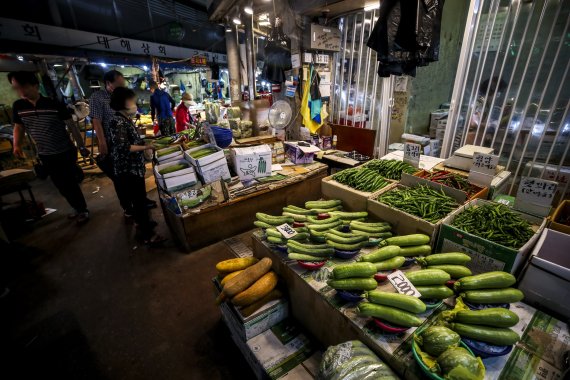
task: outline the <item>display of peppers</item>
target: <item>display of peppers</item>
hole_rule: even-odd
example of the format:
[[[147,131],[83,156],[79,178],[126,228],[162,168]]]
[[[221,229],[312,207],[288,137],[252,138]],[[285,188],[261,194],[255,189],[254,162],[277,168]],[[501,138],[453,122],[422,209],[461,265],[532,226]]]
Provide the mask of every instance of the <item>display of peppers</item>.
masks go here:
[[[443,170],[435,170],[437,171],[429,172],[425,171],[418,175],[419,177],[450,187],[461,190],[466,193],[468,197],[472,196],[482,189],[472,184],[464,177],[458,174]]]

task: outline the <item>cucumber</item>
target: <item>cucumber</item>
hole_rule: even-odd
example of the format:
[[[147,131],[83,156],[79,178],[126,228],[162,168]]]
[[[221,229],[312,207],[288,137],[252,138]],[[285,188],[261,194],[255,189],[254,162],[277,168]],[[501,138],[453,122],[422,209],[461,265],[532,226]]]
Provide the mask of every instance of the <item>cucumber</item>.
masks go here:
[[[421,325],[422,320],[413,314],[390,306],[378,305],[368,302],[361,302],[357,309],[360,315],[378,318],[384,321],[405,327],[416,327]]]
[[[460,265],[431,265],[426,268],[429,269],[440,269],[446,272],[454,279],[459,279],[467,276],[471,276],[472,274],[471,270],[468,268],[464,266]]]
[[[328,224],[338,220],[340,220],[340,218],[331,216],[330,218],[324,219],[317,219],[316,217],[312,216],[307,216],[307,222],[311,224]]]
[[[406,260],[405,257],[401,256],[397,256],[383,261],[375,262],[374,263],[375,266],[377,271],[383,271],[395,269],[399,268],[404,264]]]
[[[327,234],[333,234],[339,236],[339,237],[348,238],[354,237],[354,234],[352,233],[348,233],[342,232],[336,229],[332,229],[328,231],[327,230]],[[363,236],[362,234],[361,236]]]
[[[330,249],[330,248],[331,247],[326,244],[311,244],[301,243],[297,241],[294,241],[290,240],[289,242],[288,240],[288,245],[298,247],[309,250],[315,249],[313,250]]]
[[[429,244],[430,240],[430,236],[423,234],[413,234],[409,235],[399,236],[389,238],[385,240],[383,244],[388,245],[396,245],[401,247],[416,246],[424,245]]]
[[[326,243],[326,238],[323,236],[317,236],[311,235],[310,238],[311,241],[315,243]]]
[[[319,251],[316,250],[309,252],[303,250],[298,247],[288,245],[287,248],[287,252],[290,253],[294,253],[316,257],[318,257],[322,260],[330,258],[332,254],[326,251],[319,250]]]
[[[471,290],[465,291],[460,294],[464,300],[473,303],[482,304],[505,303],[512,303],[521,301],[524,297],[523,292],[518,289],[512,288],[505,288],[503,289],[493,289]]]
[[[287,223],[292,224],[294,221],[294,219],[290,217],[278,216],[272,216],[267,214],[261,213],[257,212],[259,213],[256,213],[256,219],[265,223],[273,225],[279,225]]]
[[[292,240],[302,241],[306,240],[310,237],[309,233],[304,232],[298,233],[294,236],[288,239],[284,238],[282,234],[278,231],[273,229],[266,229],[266,233],[268,237],[272,237],[276,239],[281,239],[285,242]]]
[[[355,223],[355,221],[351,221],[350,226],[351,230],[357,230],[370,233],[377,233],[386,232],[390,231],[392,227],[390,225],[378,226],[368,226]]]
[[[459,310],[454,316],[452,321],[459,323],[477,325],[484,325],[494,327],[501,327],[506,328],[515,326],[519,321],[518,315],[512,311],[504,308],[486,308],[488,309],[476,310]]]
[[[338,243],[331,240],[326,240],[326,243],[336,249],[346,251],[351,251],[358,250],[362,247],[362,243],[346,244]]]
[[[461,336],[472,339],[492,344],[503,346],[514,345],[520,338],[519,334],[508,328],[501,328],[471,325],[459,323],[451,323],[450,328]]]
[[[404,273],[408,279],[414,286],[418,285],[420,286],[437,285],[441,285],[450,280],[451,278],[449,274],[441,270],[437,269],[423,269],[425,270],[412,271]]]
[[[359,260],[357,261],[376,262],[383,261],[394,257],[399,255],[400,247],[396,246],[386,246],[367,254],[363,255],[357,259]]]
[[[516,282],[516,278],[512,275],[508,273],[500,271],[493,271],[463,278],[455,283],[454,287],[456,291],[466,290],[487,289],[497,289],[509,287]]]
[[[331,212],[343,210],[341,205],[330,208],[316,208],[311,210],[315,211],[318,214],[330,214]]]
[[[309,216],[314,215],[316,215],[316,212],[313,210],[309,210],[292,206],[287,206],[283,208],[283,212],[293,213],[293,214]]]
[[[417,263],[423,266],[434,265],[444,265],[448,264],[453,265],[464,265],[471,261],[471,257],[467,254],[456,252],[458,253],[442,253],[432,254],[426,257],[418,258]]]
[[[431,252],[431,246],[429,245],[421,245],[417,246],[401,247],[399,255],[407,257],[429,255]]]
[[[444,285],[440,285],[436,286],[415,286],[418,291],[421,295],[420,299],[435,299],[439,300],[448,298],[454,295],[453,290],[448,287]]]
[[[287,240],[301,241],[304,241],[310,238],[310,234],[306,232],[300,232],[302,233],[298,233],[294,236]]]
[[[342,237],[335,234],[329,233],[327,233],[326,236],[327,240],[330,240],[337,243],[346,244],[351,244],[360,243],[365,241],[369,238],[365,236],[360,236]]]
[[[255,226],[261,228],[273,228],[274,226],[270,224],[264,222],[258,221],[256,220],[254,223]]]
[[[349,279],[332,280],[328,280],[327,283],[330,287],[339,290],[372,290],[377,288],[377,282],[372,278],[347,278]]]
[[[286,217],[291,217],[296,222],[305,222],[307,221],[307,217],[306,215],[296,214],[288,212],[283,212],[282,215]]]
[[[288,258],[292,260],[296,260],[314,262],[320,262],[324,261],[328,259],[327,257],[323,257],[310,255],[294,252],[289,252],[288,254]]]
[[[351,222],[351,225],[357,225],[367,227],[383,227],[387,226],[391,227],[391,224],[387,222],[367,222],[354,220],[354,221]]]
[[[368,217],[368,212],[364,211],[360,212],[348,212],[338,211],[334,211],[329,213],[332,216],[337,216],[344,220],[353,220],[357,219],[366,218]]]
[[[375,304],[389,306],[393,307],[413,313],[417,314],[422,313],[426,311],[426,305],[422,301],[415,297],[407,295],[396,293],[386,292],[375,290],[373,291],[367,292],[366,296],[369,301]]]
[[[277,237],[271,236],[267,236],[267,240],[269,243],[281,245],[285,245],[287,241],[284,239],[282,239]]]
[[[322,257],[330,256],[334,254],[334,248],[329,247],[326,245],[318,245],[298,244],[300,245],[295,244],[294,245],[295,241],[288,241],[287,246],[288,250],[299,253],[305,254]],[[321,246],[323,248],[317,248]]]
[[[309,201],[305,202],[305,208],[308,209],[328,209],[340,206],[342,205],[342,201],[340,200],[328,200],[324,201]]]
[[[342,264],[334,267],[333,272],[333,277],[335,280],[342,279],[351,278],[372,277],[376,272],[376,268],[374,264],[370,263],[366,263],[356,263]]]
[[[357,235],[368,236],[366,237],[380,239],[382,240],[393,236],[394,235],[390,232],[370,233],[358,230],[351,230],[352,234]]]
[[[320,232],[335,228],[341,225],[342,224],[341,220],[336,220],[332,222],[327,224],[310,224],[308,228],[312,231],[318,231]]]

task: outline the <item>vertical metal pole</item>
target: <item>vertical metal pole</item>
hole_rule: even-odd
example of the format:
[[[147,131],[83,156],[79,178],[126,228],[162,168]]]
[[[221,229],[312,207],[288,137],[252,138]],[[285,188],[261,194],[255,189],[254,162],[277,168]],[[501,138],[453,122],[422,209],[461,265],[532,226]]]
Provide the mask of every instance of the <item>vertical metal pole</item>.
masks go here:
[[[395,81],[393,74],[388,78],[383,78],[382,83],[382,110],[380,124],[377,134],[377,149],[378,157],[384,156],[387,152],[389,143],[391,115],[391,113],[393,106],[393,90]]]
[[[546,170],[546,168],[550,161],[552,153],[556,145],[556,141],[558,140],[560,134],[563,130],[565,126],[565,122],[568,116],[570,109],[570,103],[567,103],[565,112],[561,120],[561,125],[558,127],[557,132],[554,138],[546,160],[540,175],[541,179],[544,174]],[[559,173],[564,160],[565,154],[563,158],[560,162],[557,168],[556,172]],[[566,143],[566,152],[570,146],[570,143]]]
[[[372,112],[370,118],[371,129],[379,130],[379,124],[376,123],[376,116],[377,112],[376,111],[378,107],[382,105],[381,99],[383,98],[378,99],[378,90],[377,86],[379,77],[377,73],[379,65],[379,62],[375,59],[375,73],[372,88],[372,95],[373,99],[372,102]],[[376,53],[374,51],[373,58],[377,58],[376,57]]]
[[[369,78],[371,62],[372,53],[372,49],[368,48],[367,46],[363,46],[364,49],[366,49],[366,60],[365,58],[366,66],[366,71],[364,81],[363,108],[362,106],[364,112],[366,109],[366,104],[369,93],[368,89],[369,89]],[[375,9],[371,14],[370,25],[368,34],[368,38],[371,36],[374,25],[374,21],[376,13]],[[369,123],[367,123],[367,128],[371,128],[371,121],[370,117],[371,111],[374,106],[374,103],[371,99],[369,113],[368,115]]]
[[[232,103],[241,101],[241,91],[240,68],[240,63],[239,50],[237,40],[237,27],[230,32],[226,32],[226,46],[228,62],[230,96]]]
[[[340,123],[340,117],[342,109],[342,96],[345,89],[345,68],[346,52],[348,33],[349,20],[350,16],[346,15],[343,20],[343,39],[342,58],[341,58],[339,71],[340,75],[338,100],[337,111],[337,117],[336,119],[337,123]],[[347,91],[347,98],[348,96],[348,89]]]
[[[245,14],[245,40],[247,73],[248,77],[247,81],[249,89],[249,97],[252,102],[255,98],[256,89],[255,72],[255,53],[253,43],[254,45],[253,26],[253,15]]]
[[[355,49],[356,29],[356,25],[358,17],[358,14],[354,14],[354,18],[351,43],[350,48],[350,57],[349,72],[347,86],[347,116],[348,114],[348,107],[350,100],[350,94],[352,87],[352,80],[354,57]],[[354,112],[356,111],[353,104]]]
[[[356,75],[356,88],[354,104],[354,115],[357,115],[358,102],[360,94],[360,80],[361,74],[362,58],[363,54],[362,50],[364,38],[365,28],[366,16],[366,12],[362,12],[362,18],[361,27],[359,32],[360,34],[360,38],[358,46],[358,61]],[[362,109],[363,114],[365,109]],[[357,29],[355,26],[355,30]]]
[[[150,0],[148,0],[146,1],[147,7],[149,20],[149,24],[151,27],[153,38],[153,42],[157,43],[156,42],[156,35],[155,28],[153,20],[153,16],[150,4]],[[71,0],[67,0],[69,1]]]

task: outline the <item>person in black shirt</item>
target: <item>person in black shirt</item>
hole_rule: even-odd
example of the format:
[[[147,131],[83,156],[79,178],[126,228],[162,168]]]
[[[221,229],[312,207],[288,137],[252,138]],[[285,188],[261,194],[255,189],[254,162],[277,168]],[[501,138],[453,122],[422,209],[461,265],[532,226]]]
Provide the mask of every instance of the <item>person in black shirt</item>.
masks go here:
[[[79,185],[77,159],[77,151],[68,134],[66,127],[71,131],[83,157],[89,156],[89,152],[85,147],[80,133],[68,109],[62,104],[49,98],[44,97],[40,94],[38,78],[31,72],[20,71],[8,73],[8,80],[21,99],[14,102],[13,107],[14,137],[13,152],[16,157],[25,157],[22,148],[25,131],[31,136],[36,145],[39,159],[61,194],[75,211],[68,217],[76,219],[78,224],[82,224],[88,221],[89,215],[85,199]]]
[[[145,163],[143,154],[145,150],[154,150],[153,145],[145,145],[144,140],[140,137],[132,118],[137,114],[136,95],[132,90],[120,87],[114,90],[111,96],[110,106],[116,113],[110,124],[109,131],[110,151],[114,172],[114,177],[118,185],[117,189],[121,192],[120,196],[128,200],[132,206],[132,210],[136,224],[142,238],[146,244],[153,245],[163,242],[164,238],[154,232],[155,223],[150,220],[149,212],[146,206]]]

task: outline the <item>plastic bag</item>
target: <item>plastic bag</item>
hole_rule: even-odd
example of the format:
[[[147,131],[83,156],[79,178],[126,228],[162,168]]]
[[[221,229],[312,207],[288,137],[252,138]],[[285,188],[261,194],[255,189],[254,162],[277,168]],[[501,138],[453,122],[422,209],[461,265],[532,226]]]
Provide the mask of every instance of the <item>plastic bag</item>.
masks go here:
[[[322,380],[336,379],[341,380],[352,380],[364,378],[400,379],[399,377],[366,346],[361,341],[349,341],[338,345],[329,347],[324,354],[321,362],[317,379]]]

